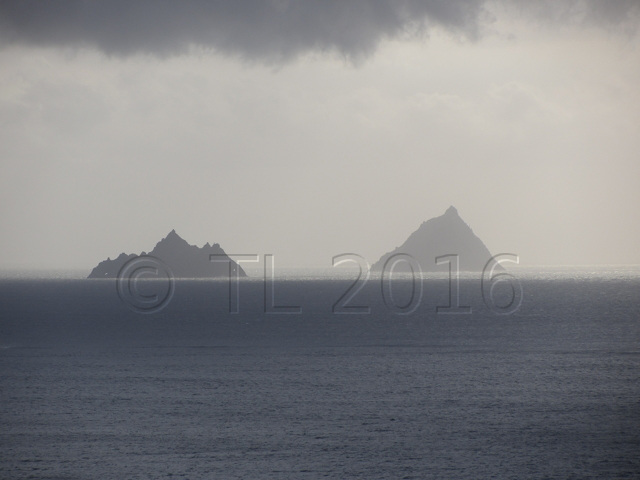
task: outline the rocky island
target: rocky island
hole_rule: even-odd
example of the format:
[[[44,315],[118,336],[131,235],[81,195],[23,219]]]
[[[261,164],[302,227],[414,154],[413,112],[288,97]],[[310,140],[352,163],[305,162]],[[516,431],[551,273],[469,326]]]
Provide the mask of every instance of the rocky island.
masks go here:
[[[372,267],[372,271],[382,271],[388,259],[397,254],[407,254],[419,263],[423,271],[444,271],[448,268],[447,264],[436,265],[436,257],[453,254],[458,255],[460,271],[478,272],[483,270],[492,255],[482,241],[475,235],[470,227],[463,221],[455,207],[450,206],[443,215],[436,217],[424,222],[403,244],[392,251],[382,256]],[[408,262],[402,262],[397,265],[399,271],[408,270]]]
[[[229,258],[218,243],[211,245],[207,243],[202,247],[191,245],[173,230],[157,244],[150,253],[141,252],[140,256],[147,255],[157,258],[169,267],[176,278],[209,278],[229,275],[229,265],[225,261],[230,262],[232,275],[246,276],[244,270],[235,262]],[[119,272],[127,262],[139,256],[138,255],[121,253],[117,258],[112,260],[108,258],[100,263],[93,269],[88,278],[117,278]],[[218,255],[222,262],[210,262],[210,255]]]

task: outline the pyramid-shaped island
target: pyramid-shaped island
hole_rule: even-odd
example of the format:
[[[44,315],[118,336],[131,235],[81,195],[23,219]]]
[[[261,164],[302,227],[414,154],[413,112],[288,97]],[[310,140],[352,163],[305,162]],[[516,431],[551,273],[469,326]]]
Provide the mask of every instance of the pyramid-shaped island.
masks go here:
[[[229,275],[229,265],[226,261],[230,262],[232,275],[246,276],[244,270],[235,262],[229,258],[219,244],[206,244],[201,248],[190,244],[179,236],[173,229],[167,236],[157,243],[153,250],[147,254],[143,251],[140,255],[148,255],[154,257],[168,265],[176,278],[209,278],[225,276]],[[138,257],[138,255],[121,253],[116,259],[109,259],[101,262],[93,269],[88,278],[117,278],[120,271],[128,261]],[[211,262],[210,255],[216,255],[220,262]]]
[[[470,227],[463,221],[455,207],[450,206],[443,215],[436,217],[424,222],[403,244],[392,251],[384,255],[373,265],[372,270],[379,272],[383,270],[389,258],[397,254],[407,254],[420,264],[422,271],[442,271],[448,268],[446,264],[436,265],[436,257],[448,255],[458,255],[459,271],[478,272],[482,271],[492,256],[482,241],[475,235]],[[408,270],[408,262],[400,262],[397,267],[398,271]]]

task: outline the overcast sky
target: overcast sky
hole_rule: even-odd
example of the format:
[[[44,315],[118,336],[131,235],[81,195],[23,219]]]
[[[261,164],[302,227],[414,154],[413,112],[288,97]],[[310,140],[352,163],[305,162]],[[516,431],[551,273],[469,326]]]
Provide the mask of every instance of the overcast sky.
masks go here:
[[[191,244],[218,243],[229,253],[274,253],[278,266],[329,265],[333,255],[350,252],[362,254],[371,263],[403,242],[421,223],[453,205],[493,253],[516,252],[524,264],[640,264],[640,2],[632,1],[487,2],[483,1],[326,1],[89,1],[45,2],[35,1],[0,1],[0,268],[91,268],[106,257],[149,250],[173,228]]]

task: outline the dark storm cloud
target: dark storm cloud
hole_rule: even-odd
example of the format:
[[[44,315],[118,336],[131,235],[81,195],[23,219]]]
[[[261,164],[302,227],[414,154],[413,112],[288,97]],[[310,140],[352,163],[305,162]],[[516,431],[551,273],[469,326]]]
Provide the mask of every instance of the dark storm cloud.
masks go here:
[[[336,50],[348,56],[357,56],[370,53],[382,38],[396,36],[432,23],[473,35],[482,0],[392,0],[356,0],[352,1],[334,0],[219,0],[215,1],[193,0],[170,1],[146,0],[71,0],[65,1],[21,0],[17,1],[0,1],[1,40],[6,44],[18,42],[43,45],[92,45],[108,53],[127,54],[140,51],[163,55],[183,51],[190,43],[249,57],[265,57],[286,58],[308,50]]]
[[[382,39],[424,31],[436,25],[471,38],[475,37],[489,1],[485,0],[214,0],[71,0],[61,1],[39,0],[0,0],[0,41],[4,45],[19,43],[52,46],[93,46],[109,54],[123,55],[140,52],[162,55],[183,52],[191,43],[250,58],[286,59],[306,51],[337,51],[352,58],[370,54]],[[601,1],[565,1],[550,2],[513,2],[531,13],[533,3],[537,12],[555,18],[582,9],[582,17],[614,22],[626,18],[637,3],[633,0]]]

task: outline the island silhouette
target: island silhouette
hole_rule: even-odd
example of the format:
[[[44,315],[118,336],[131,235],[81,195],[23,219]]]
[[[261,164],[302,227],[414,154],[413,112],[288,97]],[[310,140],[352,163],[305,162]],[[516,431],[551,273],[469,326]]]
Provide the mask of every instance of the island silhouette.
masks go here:
[[[443,215],[425,221],[402,245],[383,255],[372,267],[372,272],[380,272],[389,267],[389,259],[402,258],[393,268],[394,271],[410,271],[410,264],[417,262],[422,272],[437,271],[445,271],[449,268],[463,272],[481,272],[492,258],[492,255],[481,239],[477,237],[469,226],[459,215],[457,209],[451,205]],[[151,252],[138,255],[121,253],[117,258],[102,261],[92,270],[88,278],[117,278],[119,273],[127,263],[140,256],[151,256],[161,261],[169,267],[176,278],[208,278],[232,275],[247,276],[244,270],[226,254],[219,244],[206,244],[202,247],[191,245],[172,230],[166,237],[159,241]],[[216,255],[216,262],[211,261],[211,255]]]
[[[383,270],[389,259],[398,254],[404,254],[418,262],[423,271],[443,271],[447,269],[447,259],[443,259],[439,266],[436,262],[436,258],[451,255],[458,255],[459,271],[477,272],[482,271],[492,257],[491,253],[482,241],[462,219],[454,206],[450,206],[443,215],[433,218],[422,223],[418,230],[412,233],[402,245],[385,254],[372,266],[372,270],[379,272]],[[398,263],[394,271],[409,271],[409,264],[406,260]],[[449,261],[453,262],[456,260],[449,257]]]
[[[218,243],[211,245],[207,243],[202,247],[191,245],[172,230],[167,236],[157,243],[153,250],[148,253],[142,252],[139,256],[151,256],[163,262],[169,267],[176,278],[208,278],[225,276],[229,275],[229,265],[231,269],[231,275],[247,276],[242,267],[228,257]],[[100,263],[93,269],[88,278],[117,278],[120,271],[128,261],[135,259],[139,255],[121,253],[118,257],[112,260],[108,258]],[[211,255],[216,255],[217,262],[211,262]]]

